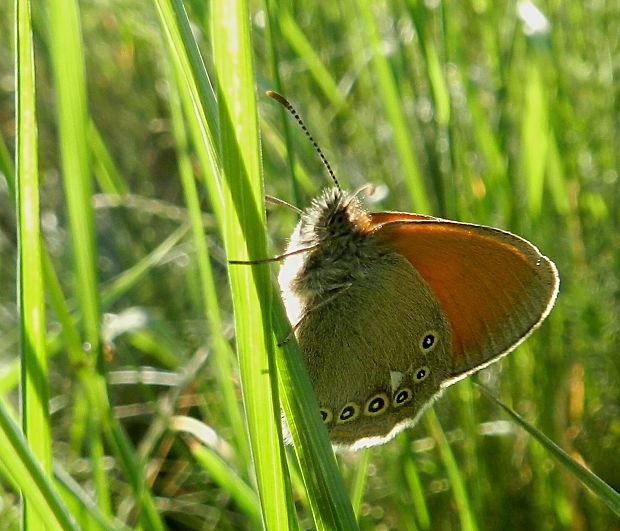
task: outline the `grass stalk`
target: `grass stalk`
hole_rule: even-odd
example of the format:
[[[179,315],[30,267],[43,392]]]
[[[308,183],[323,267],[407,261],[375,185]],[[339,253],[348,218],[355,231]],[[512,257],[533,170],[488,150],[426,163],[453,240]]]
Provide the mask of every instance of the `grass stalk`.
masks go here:
[[[249,10],[244,0],[226,1],[213,2],[211,14],[214,62],[217,81],[217,95],[219,111],[219,141],[222,166],[222,183],[224,202],[223,237],[227,256],[239,260],[258,259],[266,256],[265,223],[257,116],[249,25]],[[286,522],[293,522],[295,517],[289,513],[291,505],[288,500],[288,479],[280,429],[280,419],[276,371],[271,333],[271,289],[268,266],[233,267],[229,271],[235,321],[236,339],[243,398],[258,490],[261,501],[264,526],[268,529],[274,529]]]
[[[51,472],[51,450],[48,406],[47,355],[45,344],[45,321],[40,224],[38,155],[35,91],[34,55],[29,0],[16,1],[16,77],[17,141],[16,174],[18,269],[18,289],[21,354],[21,411],[23,431],[29,445],[43,472],[49,476]],[[45,527],[37,511],[37,501],[23,491],[23,528],[41,529]],[[19,440],[11,430],[13,451],[18,451],[15,445]],[[4,427],[6,433],[11,427],[6,419]],[[22,446],[21,451],[21,459],[25,457],[25,450]]]

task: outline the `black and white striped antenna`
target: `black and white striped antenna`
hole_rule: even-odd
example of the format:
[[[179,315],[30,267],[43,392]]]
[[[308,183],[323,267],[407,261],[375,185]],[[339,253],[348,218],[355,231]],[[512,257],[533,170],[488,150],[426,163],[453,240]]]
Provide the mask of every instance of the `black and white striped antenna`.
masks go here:
[[[322,161],[329,175],[339,190],[341,189],[338,181],[328,161],[316,142],[308,130],[303,121],[293,106],[281,95],[271,90],[266,92],[267,96],[273,99],[285,107],[296,120],[312,144]]]

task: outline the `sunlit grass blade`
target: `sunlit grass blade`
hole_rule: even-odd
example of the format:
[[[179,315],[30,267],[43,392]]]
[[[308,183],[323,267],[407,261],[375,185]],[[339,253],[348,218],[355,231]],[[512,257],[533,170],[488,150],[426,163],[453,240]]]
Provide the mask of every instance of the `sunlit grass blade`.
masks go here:
[[[545,173],[549,141],[549,127],[548,108],[543,78],[541,57],[533,53],[528,67],[525,84],[523,120],[521,126],[521,179],[527,193],[528,210],[533,219],[537,219],[541,213]]]
[[[39,201],[38,149],[36,116],[34,56],[30,15],[30,1],[21,0],[16,3],[16,78],[17,138],[16,177],[18,265],[18,302],[20,327],[21,375],[21,404],[22,426],[29,445],[41,468],[46,474],[51,475],[51,450],[48,405],[48,388],[47,355],[45,345],[45,323]],[[44,529],[40,516],[37,512],[38,500],[33,500],[30,493],[23,493],[23,527],[34,529]],[[8,431],[12,427],[5,424],[4,429]]]
[[[544,434],[529,423],[521,416],[498,399],[483,386],[478,384],[479,389],[491,400],[503,409],[514,421],[531,435],[559,462],[567,468],[569,472],[610,508],[616,515],[620,516],[620,494],[598,476],[579,463],[569,455]]]
[[[90,366],[80,373],[80,382],[90,402],[92,414],[89,418],[92,423],[89,435],[93,480],[96,486],[98,503],[105,514],[111,514],[109,482],[101,461],[102,432],[106,433],[118,453],[119,461],[131,483],[141,510],[140,515],[146,527],[157,529],[163,527],[149,491],[145,488],[141,471],[129,442],[119,423],[113,417],[108,398],[104,375],[98,372],[101,367],[100,301],[97,280],[96,254],[94,236],[94,218],[92,204],[92,181],[87,143],[89,118],[86,107],[86,84],[83,66],[84,60],[77,3],[73,0],[62,0],[49,5],[50,46],[57,102],[58,129],[63,179],[73,250],[77,294],[84,331],[84,340],[90,353]]]
[[[91,203],[92,189],[87,142],[86,82],[83,67],[83,52],[80,33],[78,8],[74,0],[62,0],[51,5],[49,10],[50,48],[56,89],[58,128],[61,164],[73,250],[73,256],[76,279],[76,293],[83,321],[84,332],[83,339],[89,347],[89,356],[92,368],[99,363],[100,347],[100,315],[95,262],[94,219]],[[92,473],[100,502],[106,506],[103,511],[111,513],[109,487],[99,461],[93,460]],[[99,428],[95,425],[90,433],[92,442],[100,436]],[[100,442],[95,442],[95,448],[100,447]],[[92,380],[86,379],[86,385]]]
[[[217,149],[217,133],[219,120],[217,114],[217,105],[211,83],[190,28],[190,24],[182,4],[176,1],[156,0],[156,6],[162,31],[165,37],[172,68],[175,79],[173,83],[177,88],[172,88],[180,97],[188,127],[191,140],[199,161],[204,183],[209,195],[216,218],[221,226],[223,215],[223,209],[220,172],[220,158]],[[240,436],[238,426],[235,430],[240,455],[248,475],[252,475],[252,465],[249,456],[249,444]],[[184,193],[189,194],[187,201],[194,202],[192,196],[194,192],[186,189]],[[208,277],[208,272],[203,269],[203,273]],[[227,408],[237,407],[228,404]],[[210,324],[215,327],[215,323]]]
[[[230,375],[233,369],[234,355],[223,334],[224,330],[213,272],[202,220],[202,213],[200,209],[199,195],[189,153],[188,139],[184,124],[182,108],[175,79],[171,79],[170,88],[170,107],[173,129],[177,146],[179,173],[190,220],[193,241],[196,251],[202,297],[202,306],[209,330],[213,349],[211,354],[228,419],[234,433],[235,444],[242,457],[242,463],[247,464],[250,460],[242,413],[236,397],[236,391]]]
[[[244,0],[219,0],[212,3],[211,16],[214,64],[216,73],[219,114],[219,134],[223,179],[222,184],[224,200],[223,237],[228,258],[239,260],[256,259],[266,257],[265,224],[257,112],[255,97],[248,6]],[[271,283],[268,265],[256,266],[233,266],[229,268],[242,392],[264,524],[267,529],[277,528],[285,522],[294,523],[296,516],[290,512],[288,477],[280,430],[280,416],[275,362],[271,334]]]
[[[78,7],[74,0],[61,0],[50,5],[49,15],[50,45],[56,90],[60,151],[68,215],[70,224],[76,274],[76,290],[84,320],[84,338],[90,345],[92,354],[95,358],[99,355],[100,339],[100,319],[95,260],[94,221],[91,202],[92,192],[92,182],[87,144],[88,132],[88,119],[86,105],[86,85],[83,67],[84,60],[80,33]]]
[[[53,529],[62,530],[78,530],[76,525],[46,472],[42,468],[37,457],[32,453],[18,426],[11,418],[4,406],[0,402],[0,459],[3,465],[3,470],[10,472],[12,482],[19,486],[23,497],[27,500],[29,517],[28,524],[29,528]]]
[[[220,115],[214,117],[212,105],[214,101],[208,78],[189,27],[189,23],[181,3],[158,1],[157,6],[175,70],[179,78],[182,100],[188,93],[191,99],[191,109],[185,104],[191,131],[199,135],[197,145],[207,146],[205,165],[206,181],[217,217],[223,227],[227,252],[242,257],[246,255],[245,244],[254,247],[254,253],[265,255],[264,236],[262,247],[258,238],[239,238],[236,213],[242,221],[244,231],[249,228],[243,220],[250,210],[250,205],[262,204],[255,107],[251,65],[243,64],[248,71],[235,72],[242,75],[245,85],[240,87],[237,80],[225,83],[225,74],[217,81],[226,85],[227,92],[220,92]],[[253,448],[253,456],[265,524],[289,521],[282,466],[284,462],[280,443],[272,438],[276,433],[276,401],[271,397],[265,334],[270,333],[270,327],[256,320],[255,310],[262,305],[253,288],[252,276],[261,272],[257,285],[265,296],[265,286],[270,286],[266,268],[240,268],[230,275],[234,298],[242,294],[235,304],[235,315],[245,322],[238,326],[239,354],[246,409]],[[214,37],[215,48],[222,51],[227,60],[245,61],[249,59],[249,43],[246,26],[247,8],[243,5],[226,5],[214,4],[213,9],[218,15],[214,33],[222,32],[221,36]],[[239,125],[244,124],[242,139],[238,139],[233,132],[230,113],[230,99],[234,99],[234,112],[244,111],[243,117],[235,116]],[[264,216],[254,209],[254,218],[249,222],[253,232],[264,231]],[[227,135],[220,143],[224,156],[216,152],[217,137],[221,135]],[[227,189],[223,210],[221,200],[223,187]],[[227,181],[220,181],[221,170],[226,171]],[[231,203],[229,192],[235,195],[237,203]],[[218,127],[219,120],[226,120],[224,127]],[[263,435],[265,439],[261,446],[256,443]],[[242,51],[227,49],[239,45]],[[247,296],[254,301],[249,307]],[[220,167],[220,158],[226,159]],[[228,29],[224,24],[233,24]],[[275,375],[275,367],[270,372]]]

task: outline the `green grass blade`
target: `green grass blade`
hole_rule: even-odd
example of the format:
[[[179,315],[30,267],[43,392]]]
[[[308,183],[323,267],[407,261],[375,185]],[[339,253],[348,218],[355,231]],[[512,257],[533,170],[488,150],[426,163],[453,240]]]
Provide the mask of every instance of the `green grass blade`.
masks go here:
[[[187,120],[191,140],[196,153],[216,218],[221,224],[223,215],[222,210],[223,206],[220,182],[220,158],[217,149],[217,131],[219,122],[214,92],[209,78],[191,30],[189,21],[181,3],[157,0],[156,5],[163,34],[166,39],[166,43],[175,78],[172,82],[177,88]],[[238,426],[234,428],[241,459],[248,475],[252,474],[249,446],[243,429],[243,440]],[[187,190],[194,185],[184,180],[188,177],[182,177],[184,184],[184,193],[188,195],[188,206],[196,200],[192,198],[194,191]],[[203,279],[208,278],[207,264],[201,264]],[[216,360],[220,373],[224,368]],[[216,322],[211,322],[212,330],[217,327]],[[234,408],[237,406],[229,403],[226,408]],[[204,299],[210,302],[212,294]],[[232,412],[233,419],[239,415]],[[200,243],[198,248],[202,248],[204,244]]]
[[[109,483],[100,459],[95,459],[103,446],[100,436],[105,432],[118,453],[119,461],[133,488],[140,505],[140,516],[146,526],[153,529],[162,529],[163,525],[155,507],[149,490],[145,488],[144,479],[132,448],[120,425],[112,416],[104,377],[96,372],[101,361],[100,316],[100,303],[96,272],[94,232],[94,218],[92,206],[92,183],[87,144],[89,119],[86,108],[86,85],[83,64],[83,50],[81,40],[78,7],[74,0],[60,0],[49,5],[50,46],[57,100],[58,127],[64,187],[72,239],[77,293],[84,330],[84,340],[88,345],[92,363],[87,371],[81,373],[81,382],[93,408],[90,436],[94,483],[98,491],[98,501],[104,513],[111,514]]]
[[[357,465],[357,469],[354,476],[352,485],[350,498],[351,500],[351,504],[354,509],[356,517],[359,520],[361,506],[363,499],[367,481],[368,470],[368,466],[370,462],[371,452],[368,448],[361,450]]]
[[[192,170],[188,141],[183,119],[182,107],[175,79],[171,79],[170,88],[170,107],[173,127],[178,153],[179,174],[190,221],[192,237],[196,251],[202,296],[203,312],[208,324],[211,340],[213,345],[212,358],[229,423],[233,429],[235,443],[242,456],[242,462],[246,464],[250,461],[243,418],[236,396],[236,390],[230,377],[233,367],[234,355],[223,334],[224,327],[218,302],[217,291],[202,220],[202,213],[200,209],[199,194]]]
[[[526,76],[527,82],[525,87],[523,120],[521,126],[521,180],[527,191],[528,209],[533,219],[537,219],[541,213],[545,173],[549,141],[549,114],[543,78],[541,58],[534,54],[529,65]]]
[[[442,427],[433,408],[429,408],[425,414],[425,420],[428,428],[434,437],[452,487],[462,529],[466,531],[474,531],[479,528],[476,523],[475,516],[472,511],[464,481],[455,457],[451,449]]]
[[[249,24],[249,12],[245,0],[219,0],[212,3],[211,17],[214,61],[217,79],[217,94],[219,109],[220,152],[223,172],[224,207],[223,234],[227,255],[230,259],[245,260],[266,257],[265,227],[260,152]],[[236,338],[243,398],[264,524],[267,529],[276,529],[295,518],[289,512],[288,476],[280,431],[280,417],[275,363],[271,335],[271,284],[268,265],[256,266],[231,266],[229,272],[235,320]]]
[[[242,510],[250,519],[256,528],[261,527],[262,519],[259,499],[253,489],[236,474],[225,460],[209,447],[207,442],[201,435],[205,430],[205,425],[193,418],[178,416],[172,419],[171,428],[192,434],[193,438],[185,437],[186,442],[193,456],[204,469],[209,473],[210,477],[229,493]]]
[[[520,426],[536,439],[555,459],[566,467],[573,476],[589,489],[617,515],[620,516],[620,494],[598,476],[580,464],[544,434],[529,423],[521,416],[498,399],[483,386],[478,384],[478,387],[488,398],[499,406]]]
[[[47,358],[45,339],[45,322],[40,225],[37,128],[36,119],[34,56],[30,15],[30,2],[26,0],[16,2],[16,59],[17,157],[16,166],[19,315],[21,342],[21,408],[23,430],[34,455],[45,473],[51,475],[51,453],[48,405]],[[42,521],[35,508],[37,502],[24,493],[23,527],[34,529],[43,529]]]
[[[44,523],[41,529],[74,530],[79,529],[76,525],[53,485],[47,473],[41,466],[38,459],[30,449],[19,428],[9,415],[2,403],[0,403],[0,461],[2,461],[2,469],[11,473],[11,481],[18,485],[24,498],[28,501],[29,520],[28,525],[30,529],[39,528],[37,522]]]
[[[83,68],[84,59],[80,32],[78,6],[74,0],[60,0],[49,5],[50,46],[56,91],[60,150],[67,209],[70,224],[76,275],[76,290],[84,320],[84,339],[89,343],[93,357],[98,358],[100,346],[100,319],[95,260],[94,220],[91,202],[92,192],[92,182],[87,144],[88,132],[88,119],[86,105],[86,83]]]
[[[332,101],[335,105],[337,109],[345,105],[345,100],[338,86],[333,77],[325,65],[316,52],[311,43],[290,14],[286,9],[280,8],[279,13],[279,23],[283,38],[287,39],[288,43],[304,62],[304,65],[309,69],[310,73],[328,101]]]
[[[400,99],[394,76],[389,63],[382,51],[376,22],[371,9],[371,3],[367,0],[358,0],[359,14],[372,51],[372,58],[379,94],[391,125],[394,138],[394,143],[403,171],[403,176],[410,194],[412,206],[416,212],[423,214],[431,214],[431,207],[415,154],[414,145],[407,126],[406,119],[400,104]]]

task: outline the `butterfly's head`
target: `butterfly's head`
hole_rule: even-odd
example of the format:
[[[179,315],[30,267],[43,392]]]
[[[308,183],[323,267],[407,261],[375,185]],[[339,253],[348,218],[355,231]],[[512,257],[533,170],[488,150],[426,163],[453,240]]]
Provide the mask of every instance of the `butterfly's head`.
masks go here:
[[[307,241],[323,242],[352,237],[367,233],[370,221],[368,214],[362,207],[356,197],[335,187],[327,189],[313,201],[311,205],[304,213],[301,220],[301,234],[303,239]]]

